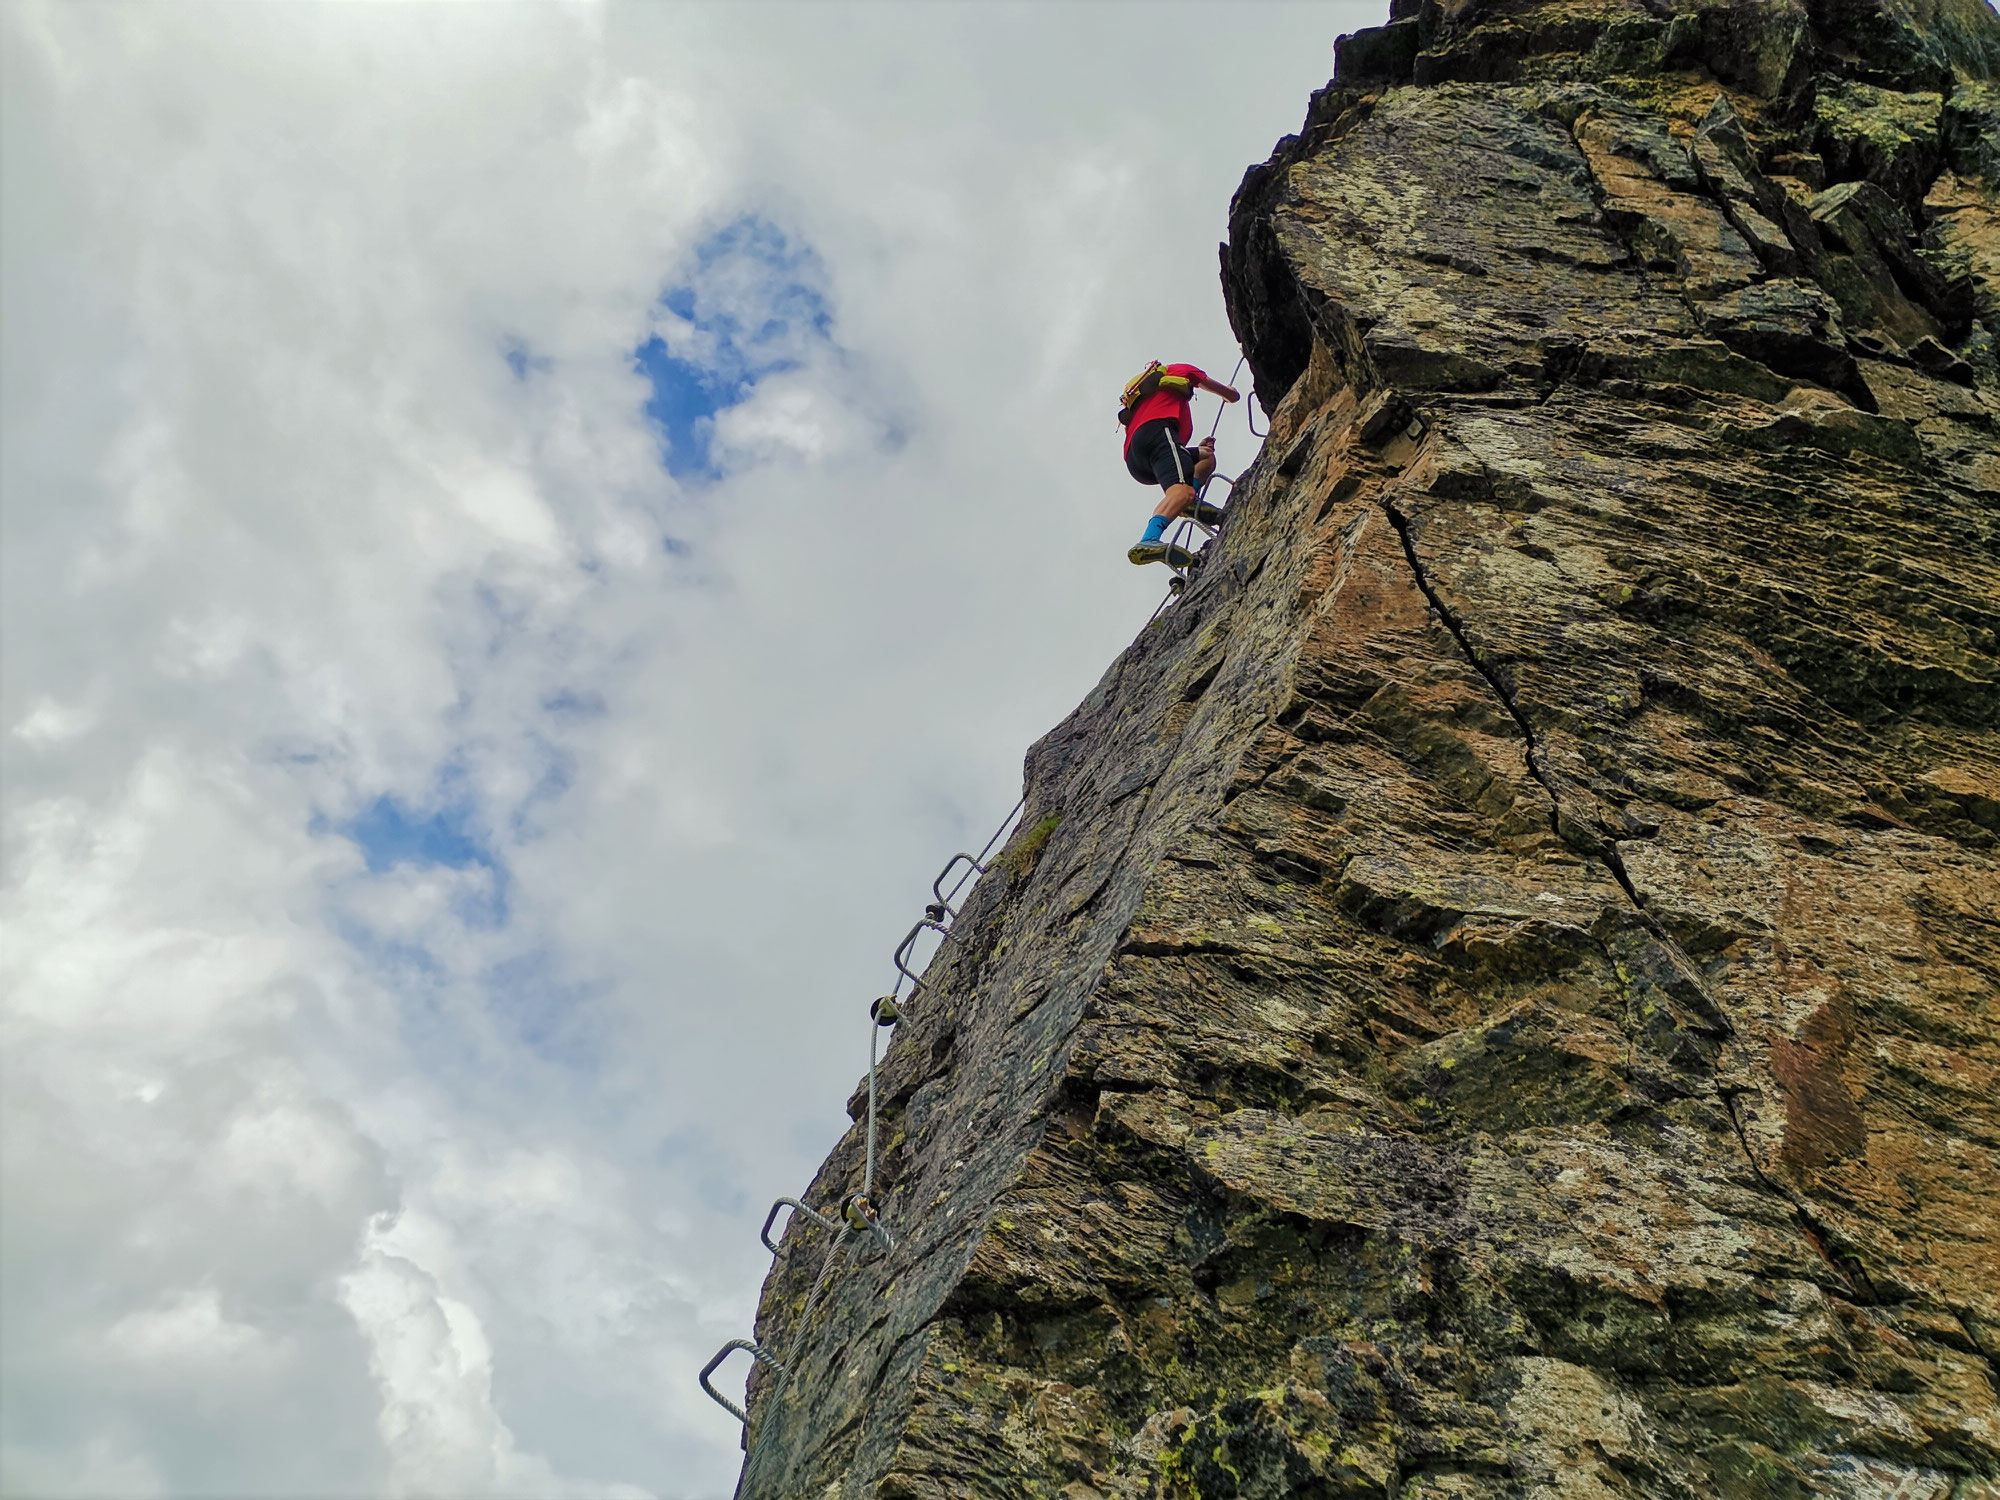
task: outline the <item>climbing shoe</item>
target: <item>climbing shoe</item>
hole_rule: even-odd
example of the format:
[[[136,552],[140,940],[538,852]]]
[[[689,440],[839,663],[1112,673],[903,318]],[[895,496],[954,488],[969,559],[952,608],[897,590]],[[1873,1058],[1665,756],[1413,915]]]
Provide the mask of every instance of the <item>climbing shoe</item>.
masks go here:
[[[1137,565],[1163,561],[1176,571],[1184,570],[1193,565],[1195,559],[1193,554],[1182,548],[1163,541],[1149,543],[1143,541],[1132,546],[1128,551],[1128,560]]]
[[[1224,512],[1222,507],[1214,505],[1203,500],[1196,500],[1187,514],[1198,524],[1211,529],[1219,528]]]

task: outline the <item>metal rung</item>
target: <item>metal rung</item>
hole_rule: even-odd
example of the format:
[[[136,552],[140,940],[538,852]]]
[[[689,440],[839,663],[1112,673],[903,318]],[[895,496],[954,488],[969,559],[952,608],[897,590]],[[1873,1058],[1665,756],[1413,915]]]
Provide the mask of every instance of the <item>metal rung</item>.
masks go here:
[[[799,1320],[802,1328],[838,1259],[848,1232],[865,1230],[886,1253],[894,1250],[894,1240],[865,1192],[872,1185],[874,1172],[876,1096],[875,1085],[877,1033],[871,1031],[869,1090],[868,1164],[863,1178],[864,1192],[852,1194],[840,1205],[838,1220],[816,1211],[798,1199],[781,1197],[774,1203],[760,1231],[760,1241],[776,1256],[782,1247],[770,1237],[779,1213],[787,1208],[837,1235],[816,1279]],[[928,928],[945,936],[958,913],[949,903],[969,878],[987,871],[982,862],[1015,824],[1025,805],[1025,796],[995,831],[978,858],[961,852],[950,860],[933,883],[934,902],[895,950],[895,968],[913,985],[910,995],[899,998],[895,991],[871,1003],[870,1013],[878,1028],[894,1025],[901,1018],[901,1006],[914,1000],[922,981],[905,963],[917,938]],[[698,1378],[702,1391],[749,1429],[748,1411],[715,1389],[710,1379],[733,1351],[744,1350],[782,1382],[787,1376],[786,1365],[752,1339],[734,1339],[725,1344],[702,1369]],[[948,895],[943,889],[944,880],[962,863],[970,867]],[[749,1472],[754,1472],[763,1448],[753,1448]],[[798,1359],[801,1342],[795,1336],[791,1358]]]
[[[732,1352],[740,1349],[749,1352],[754,1360],[773,1370],[781,1378],[785,1373],[784,1366],[772,1355],[753,1340],[736,1339],[728,1342],[715,1354],[699,1374],[699,1382],[705,1393],[747,1427],[749,1422],[746,1410],[717,1391],[710,1382],[710,1377]]]
[[[895,966],[901,975],[916,985],[921,985],[921,976],[911,971],[905,962],[911,948],[922,932],[928,929],[948,936],[948,928],[927,918],[917,922],[896,949],[893,960]]]
[[[773,1255],[779,1254],[780,1246],[772,1240],[770,1231],[779,1212],[788,1207],[824,1228],[835,1231],[840,1227],[832,1220],[794,1198],[780,1197],[773,1205],[760,1232],[760,1240]]]
[[[941,870],[933,884],[933,893],[936,898],[936,908],[941,908],[955,919],[956,911],[949,906],[950,896],[943,891],[944,880],[963,862],[975,874],[985,874],[986,866],[969,853],[961,852],[954,855]],[[955,886],[952,895],[960,887]]]

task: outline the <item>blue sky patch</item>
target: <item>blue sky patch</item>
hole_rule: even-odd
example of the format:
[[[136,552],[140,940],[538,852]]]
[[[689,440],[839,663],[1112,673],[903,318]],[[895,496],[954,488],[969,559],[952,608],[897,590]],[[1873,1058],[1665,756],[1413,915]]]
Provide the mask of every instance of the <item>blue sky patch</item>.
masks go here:
[[[540,706],[544,712],[559,719],[580,720],[601,718],[608,710],[606,699],[602,693],[591,690],[562,689],[542,699]]]
[[[573,1070],[590,1072],[602,1065],[603,1040],[599,1032],[600,1019],[593,1004],[607,993],[606,987],[563,978],[552,952],[540,948],[496,965],[482,976],[490,1016],[506,1024],[522,1043],[544,1061]]]
[[[383,795],[340,831],[361,848],[369,873],[379,873],[403,863],[460,869],[475,865],[493,866],[492,856],[468,828],[469,808],[456,807],[426,814],[415,813],[394,797]]]
[[[511,336],[503,342],[503,358],[517,380],[525,381],[531,373],[543,373],[553,368],[553,361],[544,356],[536,355],[525,341]]]
[[[664,466],[679,480],[713,481],[721,476],[712,452],[715,415],[744,401],[762,377],[801,366],[816,347],[831,345],[832,313],[822,289],[824,271],[817,254],[754,214],[737,220],[700,243],[684,280],[665,289],[658,301],[666,325],[634,349],[634,362],[653,389],[644,411],[662,435]]]
[[[644,407],[646,416],[658,427],[664,440],[663,460],[670,474],[679,479],[698,478],[712,480],[720,476],[710,454],[714,414],[741,401],[753,381],[744,377],[726,378],[693,362],[675,357],[661,338],[655,335],[635,351],[636,361],[652,386],[652,395]]]

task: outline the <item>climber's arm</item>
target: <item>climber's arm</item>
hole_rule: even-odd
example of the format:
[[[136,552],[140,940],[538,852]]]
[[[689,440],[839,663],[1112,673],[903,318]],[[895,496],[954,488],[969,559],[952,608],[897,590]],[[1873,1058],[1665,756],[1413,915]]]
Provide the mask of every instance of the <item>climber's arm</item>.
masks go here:
[[[1218,396],[1227,403],[1236,403],[1240,398],[1239,393],[1231,387],[1204,376],[1198,378],[1196,383],[1201,389]]]

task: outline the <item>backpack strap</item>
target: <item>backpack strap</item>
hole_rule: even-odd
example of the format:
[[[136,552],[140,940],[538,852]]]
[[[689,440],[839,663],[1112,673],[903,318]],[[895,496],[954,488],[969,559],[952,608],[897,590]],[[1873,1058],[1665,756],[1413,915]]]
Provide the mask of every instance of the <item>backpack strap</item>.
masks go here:
[[[1190,398],[1195,388],[1192,379],[1185,376],[1167,374],[1163,364],[1155,360],[1126,386],[1123,393],[1118,418],[1121,425],[1129,426],[1134,412],[1139,404],[1160,390],[1164,390],[1182,399]]]
[[[1119,420],[1122,425],[1129,425],[1132,413],[1137,406],[1158,389],[1163,369],[1161,362],[1154,360],[1143,371],[1126,385],[1121,397]]]
[[[1185,376],[1168,374],[1163,364],[1156,360],[1129,383],[1123,391],[1118,421],[1123,425],[1129,425],[1134,411],[1141,402],[1162,389],[1183,400],[1191,397],[1194,387],[1192,379]]]

